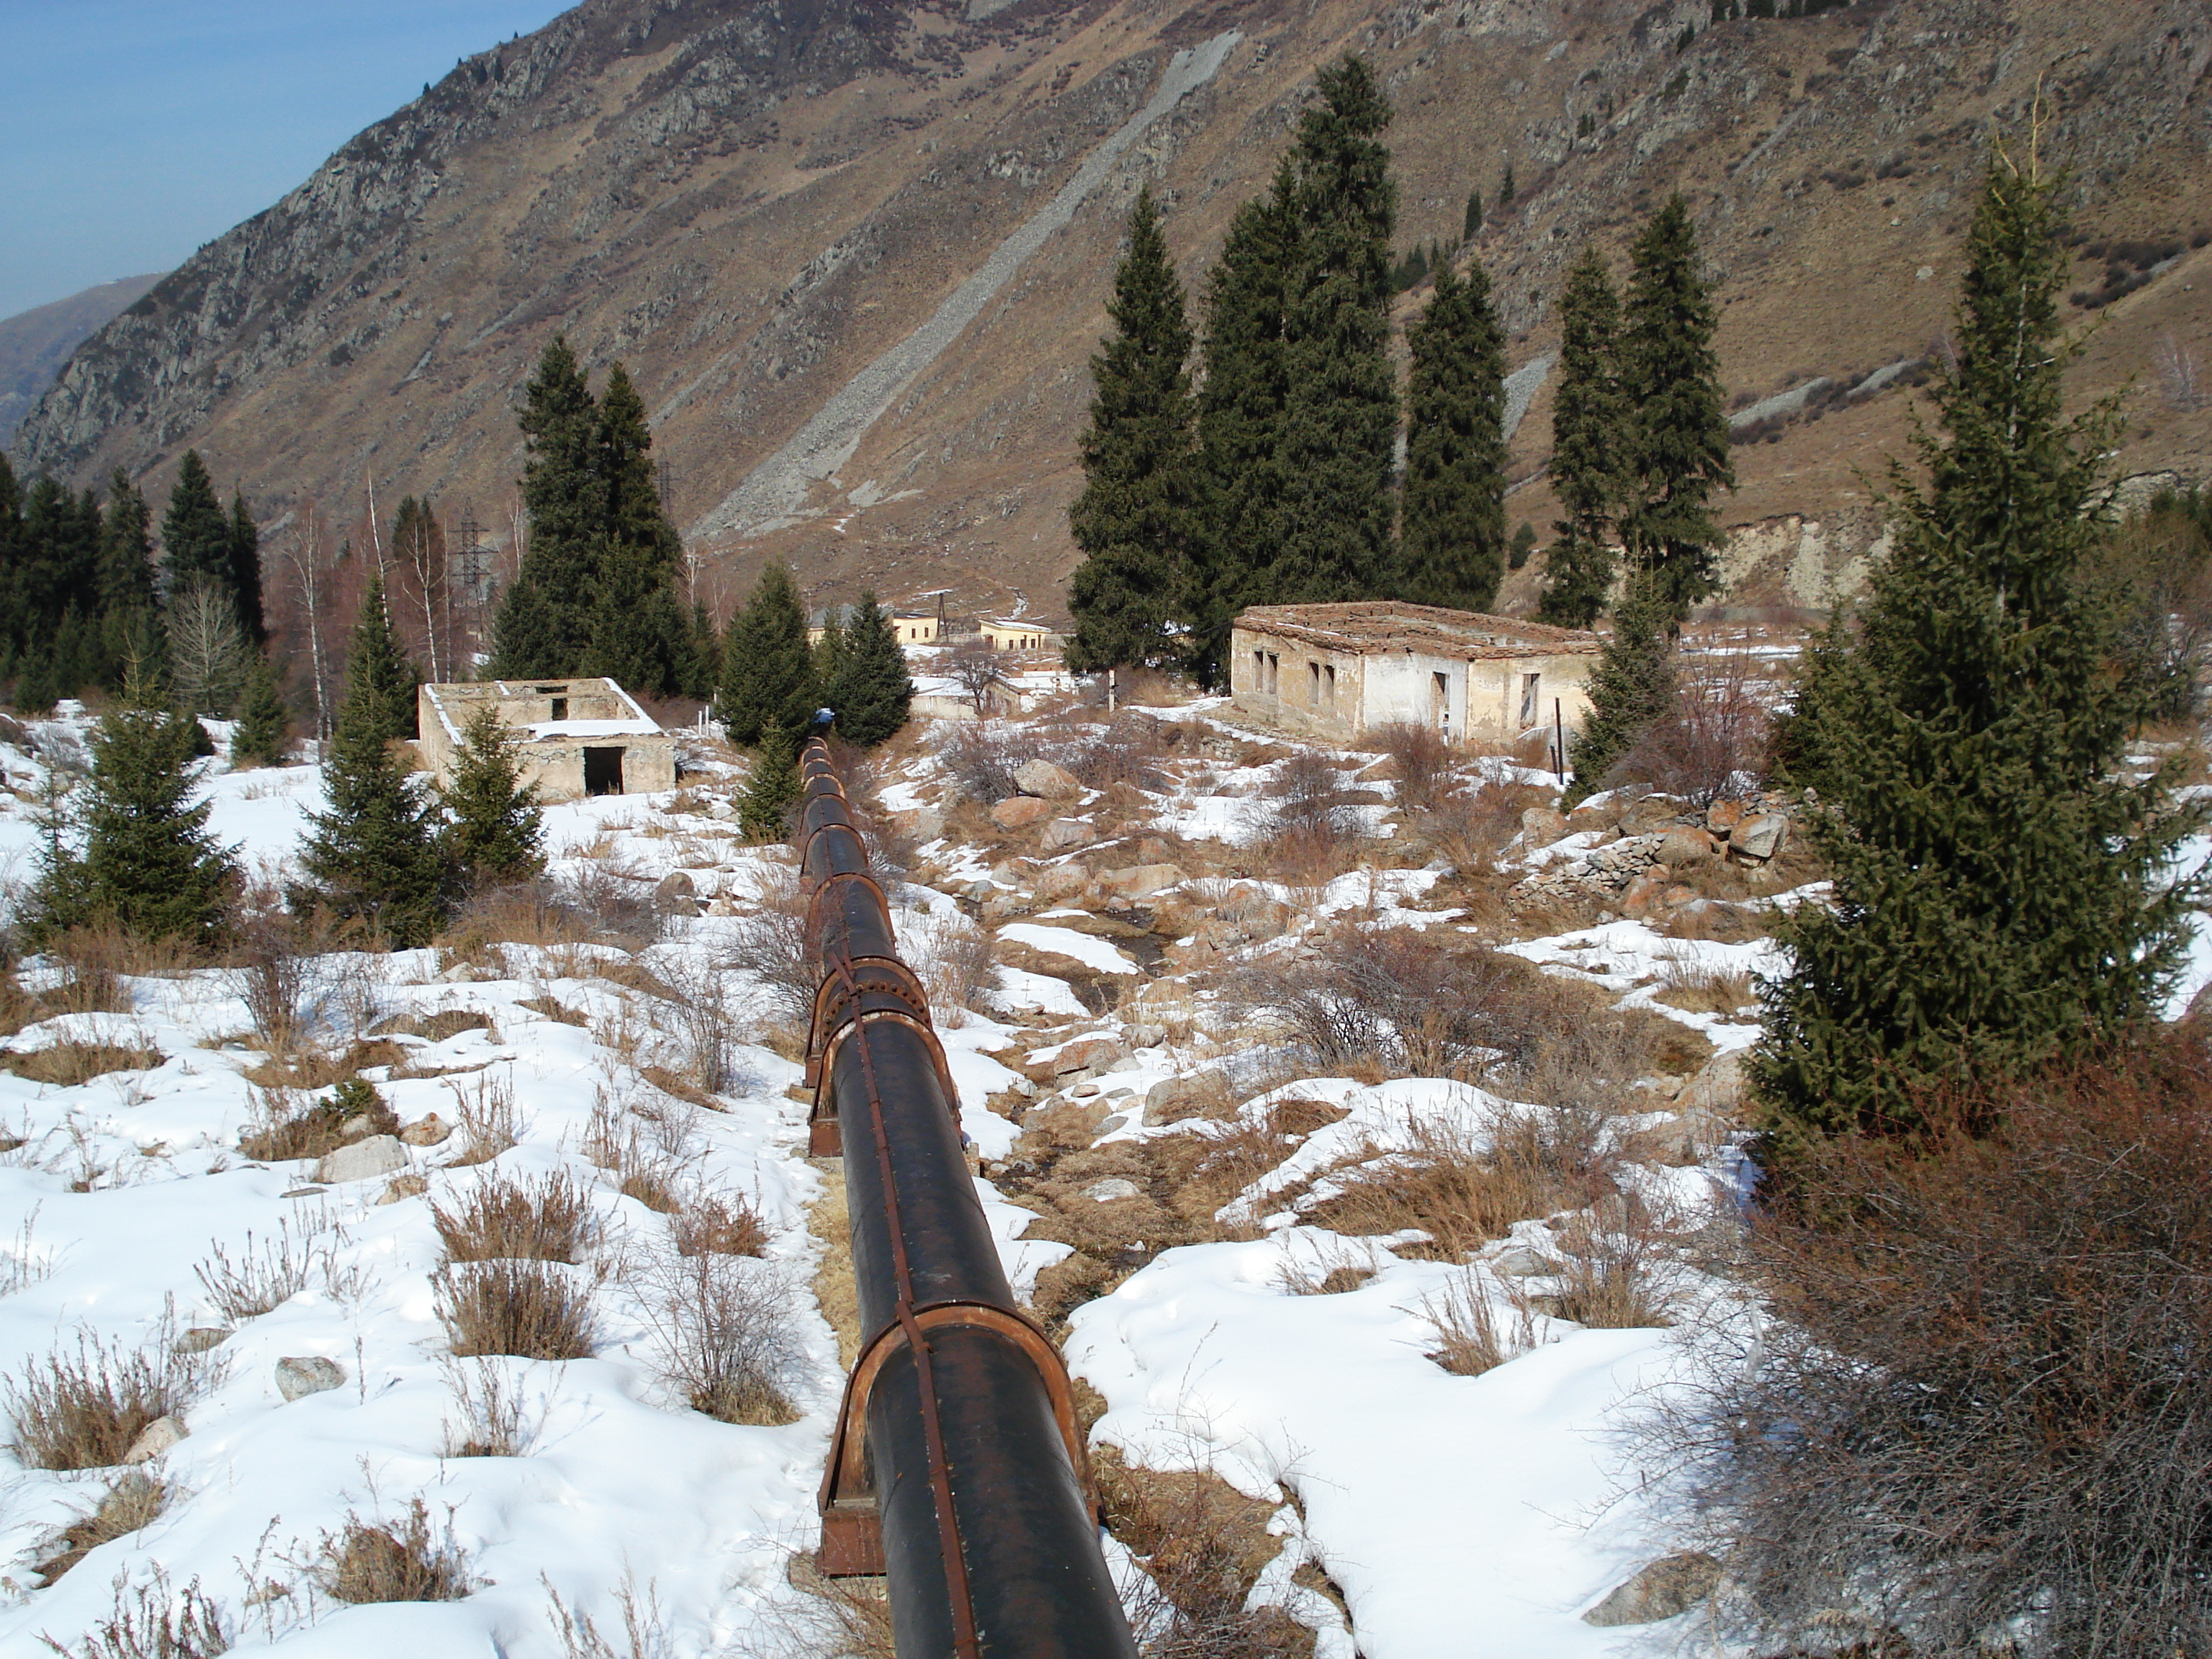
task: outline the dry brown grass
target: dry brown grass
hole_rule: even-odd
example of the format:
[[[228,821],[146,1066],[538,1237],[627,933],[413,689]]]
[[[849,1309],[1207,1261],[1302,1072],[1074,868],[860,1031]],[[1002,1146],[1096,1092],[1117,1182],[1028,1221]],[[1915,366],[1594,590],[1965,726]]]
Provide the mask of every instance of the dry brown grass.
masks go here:
[[[593,1231],[589,1194],[564,1171],[556,1171],[535,1180],[489,1176],[473,1187],[451,1212],[434,1203],[431,1214],[449,1261],[473,1262],[507,1259],[575,1263]]]
[[[268,1163],[321,1158],[342,1146],[369,1135],[398,1133],[398,1120],[373,1085],[356,1076],[349,1076],[334,1089],[330,1097],[288,1113],[285,1092],[278,1087],[264,1087],[254,1096],[259,1126],[240,1135],[240,1149],[248,1158]]]
[[[356,1038],[342,1051],[331,1052],[311,1049],[270,1054],[262,1064],[244,1073],[248,1081],[265,1088],[318,1091],[341,1084],[373,1067],[404,1066],[407,1057],[404,1048],[387,1040]]]
[[[596,1325],[590,1292],[557,1264],[532,1260],[492,1260],[450,1263],[433,1276],[437,1312],[447,1332],[451,1351],[460,1358],[504,1353],[526,1358],[554,1360],[589,1357],[595,1348]]]
[[[796,1328],[794,1285],[777,1267],[726,1255],[703,1251],[657,1262],[646,1279],[647,1317],[657,1336],[662,1374],[694,1409],[726,1423],[775,1425],[797,1420],[788,1394],[801,1372],[805,1352]]]
[[[200,1357],[179,1356],[165,1339],[147,1350],[110,1346],[94,1335],[80,1334],[74,1352],[58,1348],[15,1375],[0,1376],[0,1398],[13,1425],[13,1450],[27,1467],[56,1471],[118,1466],[143,1430],[158,1418],[179,1413],[209,1385],[217,1370]]]
[[[55,1087],[78,1086],[99,1077],[118,1072],[149,1069],[162,1064],[167,1056],[151,1048],[66,1041],[33,1050],[0,1052],[0,1068],[31,1081]]]
[[[813,1287],[824,1319],[836,1334],[842,1366],[848,1368],[857,1358],[860,1340],[857,1289],[852,1257],[850,1220],[846,1204],[846,1185],[841,1163],[830,1164],[818,1164],[823,1176],[822,1194],[808,1212],[808,1230],[826,1245],[815,1272]]]
[[[1537,1346],[1533,1310],[1525,1300],[1516,1297],[1512,1319],[1503,1329],[1491,1302],[1479,1284],[1463,1277],[1449,1283],[1441,1292],[1422,1298],[1421,1310],[1437,1331],[1437,1345],[1426,1356],[1448,1372],[1466,1377],[1480,1375]]]
[[[335,1600],[349,1604],[455,1601],[465,1598],[473,1589],[464,1555],[447,1525],[441,1537],[434,1537],[425,1504],[419,1497],[413,1499],[403,1521],[372,1521],[351,1515],[337,1534],[324,1534],[313,1572],[320,1589]]]
[[[767,1231],[755,1207],[744,1198],[714,1193],[700,1193],[692,1194],[672,1217],[672,1231],[679,1255],[689,1256],[704,1254],[752,1257],[764,1255],[769,1240]]]
[[[38,1564],[44,1586],[56,1583],[94,1548],[144,1528],[161,1515],[170,1499],[170,1490],[164,1483],[139,1469],[128,1469],[101,1495],[95,1508],[61,1530],[60,1551]]]
[[[473,1087],[465,1090],[456,1082],[447,1085],[454,1096],[459,1147],[447,1160],[447,1167],[471,1167],[486,1164],[520,1143],[521,1121],[508,1081],[488,1073],[479,1074]]]
[[[1593,1328],[1643,1328],[1671,1326],[1676,1297],[1670,1288],[1665,1243],[1640,1206],[1630,1198],[1610,1226],[1580,1216],[1570,1222],[1561,1237],[1563,1255],[1558,1309],[1559,1316]]]
[[[157,1568],[150,1579],[131,1584],[117,1583],[112,1613],[94,1624],[92,1631],[75,1649],[67,1649],[43,1637],[48,1647],[69,1659],[215,1659],[231,1650],[236,1638],[234,1629],[219,1605],[202,1591],[196,1578],[179,1595],[174,1594],[166,1576]]]
[[[446,1419],[443,1455],[449,1457],[500,1457],[521,1455],[528,1441],[521,1401],[511,1378],[495,1361],[481,1360],[471,1369],[451,1362],[448,1375],[459,1416]]]
[[[1662,988],[1654,994],[1656,1000],[1686,1011],[1724,1015],[1736,1014],[1755,1000],[1750,976],[1696,963],[1678,962],[1668,965],[1662,973]]]
[[[266,1314],[301,1291],[319,1272],[329,1281],[334,1246],[343,1236],[322,1218],[303,1217],[299,1236],[295,1237],[290,1218],[281,1218],[277,1236],[257,1243],[250,1231],[243,1249],[234,1261],[222,1243],[212,1244],[210,1260],[196,1265],[195,1273],[209,1298],[228,1319],[240,1321]]]

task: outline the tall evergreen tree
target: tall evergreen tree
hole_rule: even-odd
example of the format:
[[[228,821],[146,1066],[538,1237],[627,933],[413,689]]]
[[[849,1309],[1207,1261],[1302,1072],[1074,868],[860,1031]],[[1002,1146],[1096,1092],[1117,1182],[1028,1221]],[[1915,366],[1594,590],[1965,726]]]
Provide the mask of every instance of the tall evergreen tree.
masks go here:
[[[241,490],[234,493],[228,547],[229,590],[236,604],[240,625],[249,642],[258,649],[266,640],[258,529],[246,504]]]
[[[1714,590],[1713,551],[1721,538],[1710,506],[1715,491],[1735,488],[1725,401],[1711,341],[1718,321],[1685,200],[1677,194],[1655,216],[1636,241],[1625,309],[1621,350],[1623,390],[1633,419],[1627,451],[1621,529],[1632,558],[1656,579],[1658,594],[1674,608],[1677,623],[1692,605]]]
[[[1620,302],[1604,259],[1590,245],[1570,270],[1561,298],[1560,379],[1553,403],[1551,477],[1564,516],[1554,522],[1555,538],[1548,553],[1538,617],[1553,625],[1587,629],[1601,611],[1613,581],[1615,564],[1610,538],[1623,487],[1620,457],[1632,420],[1620,376]]]
[[[153,569],[150,507],[122,468],[117,467],[111,480],[100,546],[97,591],[105,684],[118,691],[135,673],[151,691],[166,678],[166,658]]]
[[[210,803],[191,804],[193,742],[186,723],[154,707],[134,684],[126,706],[103,719],[92,742],[94,769],[73,814],[83,841],[81,853],[58,843],[50,848],[29,904],[27,933],[34,943],[49,940],[80,923],[111,922],[140,938],[178,939],[196,945],[212,945],[222,929],[227,890],[235,869],[231,854],[206,832]]]
[[[787,833],[787,813],[801,794],[797,764],[799,744],[794,731],[783,724],[772,722],[766,725],[752,760],[750,775],[740,806],[740,828],[750,840],[767,842],[782,839]]]
[[[392,625],[381,575],[372,574],[346,658],[347,701],[359,720],[371,722],[387,740],[417,736],[419,672],[400,647]]]
[[[1196,400],[1204,514],[1200,602],[1192,665],[1204,684],[1221,685],[1231,621],[1245,605],[1266,596],[1279,535],[1282,425],[1289,393],[1285,309],[1301,241],[1294,166],[1287,155],[1279,165],[1269,194],[1245,204],[1234,216],[1221,255],[1209,276],[1205,299],[1204,384]]]
[[[0,451],[0,654],[11,661],[22,636],[22,561],[25,556],[21,489],[3,451]]]
[[[884,742],[902,728],[908,718],[914,686],[889,613],[878,605],[874,592],[864,592],[843,633],[842,647],[823,688],[823,703],[833,710],[838,733],[855,746],[868,747]]]
[[[1280,544],[1267,586],[1270,599],[1284,603],[1372,598],[1388,591],[1395,577],[1395,450],[1398,428],[1395,379],[1389,357],[1391,246],[1395,210],[1389,150],[1379,140],[1393,112],[1367,61],[1349,54],[1318,75],[1319,100],[1302,115],[1295,149],[1301,247],[1285,308],[1287,395],[1280,445]]]
[[[1187,659],[1196,590],[1199,498],[1193,403],[1188,374],[1193,333],[1149,185],[1141,189],[1129,219],[1129,249],[1117,267],[1108,312],[1116,331],[1090,362],[1096,387],[1089,425],[1079,441],[1085,486],[1070,509],[1070,531],[1085,556],[1072,578],[1069,604],[1077,624],[1065,651],[1069,667],[1079,673],[1129,665],[1158,666]]]
[[[687,697],[707,702],[713,699],[720,677],[721,641],[712,614],[704,604],[695,601],[691,608],[691,624],[682,693]]]
[[[509,589],[495,624],[495,673],[507,678],[572,674],[589,642],[606,517],[606,489],[596,463],[599,439],[598,407],[565,336],[556,336],[545,348],[526,391],[526,404],[519,419],[527,453],[522,495],[528,518],[528,541],[515,584]]]
[[[1605,643],[1589,685],[1590,708],[1570,751],[1574,775],[1562,802],[1569,809],[1605,786],[1607,774],[1666,709],[1674,696],[1675,680],[1669,626],[1675,613],[1649,572],[1632,574],[1629,589],[1616,613],[1613,634]]]
[[[623,363],[612,364],[598,407],[592,461],[604,492],[605,514],[599,586],[585,663],[587,672],[608,674],[627,687],[659,696],[677,696],[693,679],[691,621],[675,590],[681,551],[680,537],[664,513],[651,454],[652,440],[643,404]]]
[[[820,696],[808,642],[805,612],[788,567],[776,560],[765,567],[750,600],[731,627],[726,648],[722,684],[715,714],[733,743],[747,746],[763,743],[772,729],[797,733],[811,717]]]
[[[257,653],[237,710],[237,723],[232,733],[229,757],[234,768],[282,764],[289,718],[278,689],[273,668],[265,655]]]
[[[470,887],[526,879],[544,870],[543,816],[533,787],[521,782],[519,736],[487,705],[471,719],[441,794],[449,818],[442,833],[447,859],[461,880]]]
[[[2061,340],[2057,298],[2069,267],[2056,201],[2061,182],[2017,168],[1998,155],[1976,206],[1954,328],[1959,365],[1934,392],[1941,433],[1916,439],[1929,478],[1922,488],[1893,468],[1896,542],[1875,570],[1856,629],[1834,629],[1805,666],[1792,752],[1809,758],[1794,781],[1814,786],[1806,829],[1834,872],[1833,906],[1802,906],[1779,930],[1793,965],[1764,991],[1769,1030],[1751,1066],[1780,1155],[1808,1133],[1910,1129],[1914,1091],[1966,1078],[2002,1078],[2156,1016],[2185,945],[2186,910],[2203,901],[2198,881],[2170,881],[2177,845],[2204,821],[2203,805],[2175,802],[2171,769],[2138,783],[2120,765],[2143,706],[2143,689],[2112,667],[2121,613],[2089,568],[2117,415],[2111,402],[2063,421],[2063,370],[2078,348]]]
[[[210,584],[227,595],[235,595],[233,525],[220,506],[211,479],[197,450],[188,450],[179,465],[162,520],[161,538],[167,583],[172,591],[180,590],[198,581]]]
[[[1431,301],[1407,335],[1412,363],[1407,391],[1408,429],[1402,530],[1402,597],[1413,602],[1480,611],[1490,607],[1502,578],[1505,551],[1503,335],[1489,301],[1489,280],[1478,261],[1462,282],[1446,260],[1439,264]]]
[[[349,665],[348,687],[323,772],[329,811],[308,815],[312,831],[301,846],[301,864],[309,881],[292,891],[293,908],[325,907],[340,918],[362,921],[396,947],[425,945],[445,917],[450,878],[440,842],[437,807],[413,782],[393,750],[393,688],[387,677],[390,665],[377,641],[390,640],[380,580],[373,580],[363,605]]]

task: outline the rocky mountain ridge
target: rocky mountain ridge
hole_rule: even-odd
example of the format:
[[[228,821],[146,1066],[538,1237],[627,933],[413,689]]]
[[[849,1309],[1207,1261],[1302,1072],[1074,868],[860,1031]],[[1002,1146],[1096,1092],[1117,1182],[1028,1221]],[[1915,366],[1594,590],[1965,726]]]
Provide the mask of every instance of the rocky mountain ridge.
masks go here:
[[[1990,137],[2074,169],[2096,322],[2076,380],[2085,395],[2130,387],[2136,415],[2122,465],[2200,473],[2212,421],[2191,379],[2212,340],[2194,285],[2212,270],[2191,240],[2212,225],[2205,93],[2212,16],[2188,0],[2065,7],[2048,0],[1861,0],[1814,19],[1712,21],[1710,0],[590,0],[535,34],[467,59],[425,96],[355,139],[282,203],[210,245],[81,349],[21,429],[24,459],[80,481],[122,464],[160,488],[187,444],[245,486],[278,536],[306,501],[350,517],[369,483],[506,522],[521,453],[510,409],[544,340],[563,330],[591,363],[624,359],[652,410],[672,506],[701,558],[702,597],[726,605],[771,552],[787,556],[817,597],[951,589],[961,605],[1053,611],[1075,556],[1064,526],[1108,283],[1128,200],[1152,182],[1187,283],[1198,283],[1237,204],[1262,187],[1321,64],[1349,49],[1373,56],[1395,99],[1401,243],[1456,240],[1471,191],[1489,211],[1471,251],[1492,271],[1530,401],[1515,443],[1512,515],[1547,530],[1551,296],[1586,238],[1617,252],[1670,191],[1688,196],[1721,284],[1723,374],[1745,405],[1823,380],[1838,387],[1765,416],[1736,453],[1742,485],[1724,515],[1774,541],[1794,515],[1821,532],[1778,561],[1742,549],[1747,599],[1805,596],[1865,550],[1870,478],[1907,441],[1908,365],[1940,356],[1962,232]],[[1496,205],[1509,161],[1519,193]]]

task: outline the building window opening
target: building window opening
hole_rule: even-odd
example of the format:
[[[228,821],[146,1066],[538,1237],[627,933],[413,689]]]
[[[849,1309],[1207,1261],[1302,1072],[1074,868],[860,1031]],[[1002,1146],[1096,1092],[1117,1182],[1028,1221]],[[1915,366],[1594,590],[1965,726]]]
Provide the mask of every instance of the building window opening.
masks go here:
[[[1524,730],[1540,722],[1540,673],[1527,673],[1522,676],[1520,725]]]
[[[1337,672],[1334,665],[1323,665],[1322,684],[1324,706],[1333,710],[1335,705],[1337,684]]]
[[[1322,665],[1310,662],[1308,665],[1309,671],[1309,706],[1318,709],[1322,705]]]
[[[1440,729],[1449,727],[1449,679],[1447,673],[1439,672],[1431,675],[1431,723]]]
[[[551,698],[550,720],[556,722],[565,721],[568,717],[568,699],[563,696]]]
[[[583,750],[585,793],[588,797],[623,793],[623,763],[624,750],[620,747],[587,748]]]
[[[1267,653],[1265,690],[1269,696],[1279,696],[1279,655],[1275,653]]]

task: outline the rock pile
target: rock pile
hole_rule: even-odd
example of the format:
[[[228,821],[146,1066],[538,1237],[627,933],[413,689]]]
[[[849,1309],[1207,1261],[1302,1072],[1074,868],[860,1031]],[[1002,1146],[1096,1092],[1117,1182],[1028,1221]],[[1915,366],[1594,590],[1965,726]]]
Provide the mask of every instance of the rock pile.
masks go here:
[[[1579,811],[1569,818],[1548,808],[1532,808],[1523,814],[1523,841],[1530,848],[1550,845],[1568,835],[1595,832],[1602,838],[1524,878],[1509,891],[1509,901],[1519,904],[1565,899],[1603,902],[1632,918],[1690,904],[1700,896],[1680,878],[1689,871],[1723,861],[1752,867],[1765,866],[1786,847],[1791,823],[1779,797],[1720,800],[1700,811],[1670,797],[1645,796],[1610,818]]]

